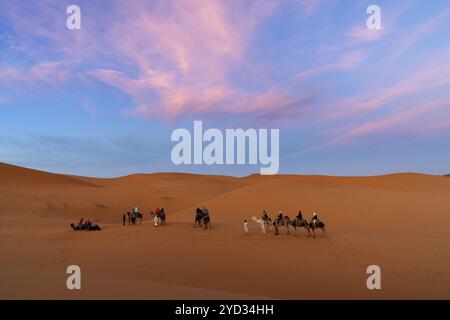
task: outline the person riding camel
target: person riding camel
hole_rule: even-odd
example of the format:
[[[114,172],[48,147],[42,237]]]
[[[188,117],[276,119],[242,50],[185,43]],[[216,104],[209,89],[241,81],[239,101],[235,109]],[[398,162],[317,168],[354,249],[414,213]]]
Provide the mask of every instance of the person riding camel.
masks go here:
[[[136,207],[133,209],[133,213],[136,214],[139,212],[138,207]]]
[[[277,219],[282,219],[283,218],[283,214],[280,210],[279,213],[277,217],[279,218]]]
[[[299,222],[303,220],[302,213],[303,212],[299,211],[296,217],[297,221]]]
[[[267,212],[264,210],[263,209],[263,213],[261,219],[264,221],[268,220],[269,217]]]
[[[314,212],[313,215],[311,222],[313,223],[313,225],[314,227],[317,221],[318,221],[318,217],[316,212]]]

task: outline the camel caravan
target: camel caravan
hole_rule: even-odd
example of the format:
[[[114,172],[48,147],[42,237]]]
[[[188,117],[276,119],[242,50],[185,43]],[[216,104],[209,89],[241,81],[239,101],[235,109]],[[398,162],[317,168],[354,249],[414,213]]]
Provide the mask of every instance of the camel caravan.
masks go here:
[[[264,210],[261,217],[259,219],[254,216],[252,218],[261,228],[261,232],[264,234],[274,229],[275,235],[279,235],[279,228],[284,226],[286,229],[286,234],[289,235],[290,233],[290,226],[294,227],[294,235],[297,236],[297,228],[305,228],[307,232],[307,237],[316,238],[315,229],[322,229],[322,237],[327,237],[325,226],[325,222],[320,221],[316,212],[313,213],[313,217],[309,222],[305,219],[304,219],[301,211],[299,211],[295,218],[292,221],[289,216],[285,215],[280,211],[277,217],[273,220],[269,217],[268,213]],[[249,229],[246,226],[246,219],[244,225],[244,229],[247,234]]]
[[[320,229],[322,232],[322,237],[327,237],[325,223],[319,219],[316,210],[313,214],[313,216],[309,222],[304,218],[300,210],[293,220],[279,210],[279,214],[273,219],[269,217],[268,213],[264,210],[260,218],[252,216],[252,218],[260,227],[263,234],[274,231],[275,235],[279,235],[279,229],[283,227],[286,229],[286,234],[290,236],[290,227],[293,227],[295,236],[297,236],[297,229],[304,228],[307,233],[307,237],[316,237],[315,229]],[[197,207],[195,211],[195,217],[193,227],[198,227],[204,230],[211,229],[211,219],[209,211],[205,206],[201,208]],[[143,214],[138,211],[140,210],[136,207],[122,216],[123,226],[142,224],[143,218]],[[84,221],[83,217],[78,224],[71,223],[70,226],[75,231],[101,231],[100,225],[91,223],[89,219]],[[158,208],[154,211],[150,211],[149,216],[153,221],[154,228],[166,224],[166,214],[164,208]],[[249,233],[248,224],[247,220],[244,220],[244,231],[247,236]]]

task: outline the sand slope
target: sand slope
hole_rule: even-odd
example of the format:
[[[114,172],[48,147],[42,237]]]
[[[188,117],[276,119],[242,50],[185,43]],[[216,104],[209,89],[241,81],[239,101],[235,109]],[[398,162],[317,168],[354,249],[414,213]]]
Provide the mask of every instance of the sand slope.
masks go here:
[[[450,299],[450,178],[416,174],[397,174],[373,177],[342,177],[287,175],[267,176],[254,175],[241,178],[170,173],[152,174],[138,174],[112,179],[99,179],[46,173],[0,163],[0,298],[238,298],[285,298],[289,299],[340,298],[388,299],[393,298]],[[256,224],[250,221],[251,237],[242,236],[242,219],[261,214],[264,208],[273,216],[280,210],[293,217],[299,209],[309,218],[314,208],[328,225],[329,239],[307,239],[303,229],[297,237],[285,233],[261,235]],[[135,205],[145,213],[158,207],[167,208],[169,225],[154,229],[147,215],[143,225],[122,227],[121,215]],[[70,264],[79,264],[83,272],[83,290],[73,293],[65,289],[65,268]],[[192,227],[194,208],[204,205],[210,208],[214,229],[205,231]],[[72,232],[67,224],[81,217],[88,218],[103,225],[104,231],[97,233]],[[366,267],[377,263],[382,269],[382,291],[369,291],[366,287]]]

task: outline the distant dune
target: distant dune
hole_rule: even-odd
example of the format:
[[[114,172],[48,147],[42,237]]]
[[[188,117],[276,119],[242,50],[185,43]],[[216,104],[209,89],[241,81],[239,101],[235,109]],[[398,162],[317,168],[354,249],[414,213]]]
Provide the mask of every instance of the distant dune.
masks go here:
[[[139,174],[111,179],[103,179],[46,173],[0,163],[0,245],[1,255],[0,298],[224,298],[262,297],[295,299],[322,298],[363,298],[368,299],[389,298],[450,298],[450,214],[450,180],[445,177],[408,173],[369,177],[336,177],[312,175],[290,175],[234,177],[175,173]],[[307,239],[303,229],[298,236],[286,235],[284,228],[278,237],[271,233],[262,236],[256,224],[250,220],[251,236],[242,236],[242,221],[254,215],[259,217],[264,208],[273,218],[279,210],[293,218],[300,209],[308,219],[315,209],[327,225],[330,239]],[[78,263],[88,274],[85,289],[78,293],[69,292],[64,288],[65,266]],[[371,264],[379,264],[383,271],[383,290],[376,292],[367,290],[365,268]],[[191,227],[196,206],[207,206],[211,213],[213,229],[205,231]],[[72,232],[68,226],[69,222],[78,221],[82,216],[102,225],[105,229],[98,233]],[[137,205],[145,215],[144,225],[122,227],[121,222],[122,215]],[[162,206],[168,213],[168,226],[152,227],[148,212]],[[158,295],[150,289],[158,288]]]

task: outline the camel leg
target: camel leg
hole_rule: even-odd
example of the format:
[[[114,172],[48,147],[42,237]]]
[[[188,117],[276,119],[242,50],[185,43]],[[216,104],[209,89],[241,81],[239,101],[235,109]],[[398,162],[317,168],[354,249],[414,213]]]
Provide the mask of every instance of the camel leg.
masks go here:
[[[316,238],[315,231],[313,227],[312,231],[313,235],[313,238]]]
[[[327,235],[325,227],[323,227],[322,230],[322,236],[326,238],[327,238]]]
[[[309,228],[306,228],[308,233],[307,237],[309,237],[307,238],[311,237],[311,232]]]

